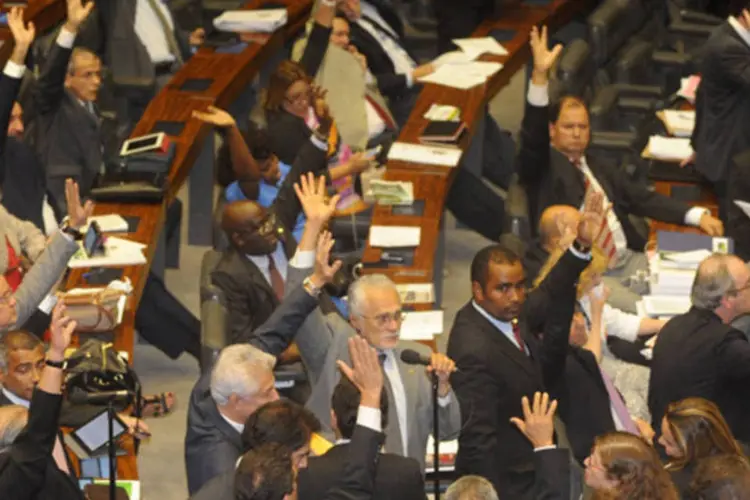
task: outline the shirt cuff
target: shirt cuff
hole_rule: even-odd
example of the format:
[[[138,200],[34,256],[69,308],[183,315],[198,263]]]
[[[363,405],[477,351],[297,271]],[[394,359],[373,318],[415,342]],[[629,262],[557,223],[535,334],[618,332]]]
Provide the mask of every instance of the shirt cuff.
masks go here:
[[[538,452],[548,450],[558,449],[556,445],[547,445],[549,446],[544,446],[536,448],[534,448],[534,452]]]
[[[57,38],[57,44],[64,48],[68,49],[72,49],[75,41],[76,35],[75,33],[72,33],[63,28],[60,32]]]
[[[576,249],[571,245],[569,249],[572,254],[580,259],[590,261],[592,257],[590,252],[585,253],[581,252]]]
[[[708,209],[701,207],[694,207],[689,209],[685,215],[685,225],[694,226],[696,227],[700,225],[700,221],[703,215],[707,213],[710,213]]]
[[[368,428],[376,432],[382,432],[381,410],[364,406],[359,406],[357,417],[357,425]]]
[[[26,70],[26,66],[24,65],[15,63],[14,61],[8,60],[4,68],[3,73],[10,78],[19,79],[23,77]]]
[[[438,397],[438,405],[443,408],[447,407],[451,402],[451,395],[450,393],[447,395],[442,397]]]
[[[301,269],[310,268],[314,266],[316,252],[311,250],[305,251],[298,250],[293,257],[290,263],[293,267]]]
[[[406,72],[408,73],[404,73],[404,75],[406,79],[406,84],[407,88],[411,88],[412,87],[414,82],[412,73],[410,72]]]
[[[540,85],[534,84],[533,82],[529,82],[529,86],[527,95],[527,99],[529,103],[533,106],[538,107],[544,107],[549,105],[549,101],[548,84]]]
[[[71,242],[75,241],[74,240],[72,236],[61,229],[58,229],[59,233],[68,241]]]
[[[313,134],[310,134],[310,139],[314,146],[321,150],[322,151],[327,151],[328,149],[328,144],[321,140]]]

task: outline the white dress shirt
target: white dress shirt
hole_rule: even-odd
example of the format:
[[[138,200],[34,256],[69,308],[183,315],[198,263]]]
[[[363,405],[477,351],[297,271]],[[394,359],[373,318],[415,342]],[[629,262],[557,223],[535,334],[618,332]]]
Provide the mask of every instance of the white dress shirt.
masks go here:
[[[242,434],[244,430],[244,424],[237,423],[226,416],[220,411],[219,412],[219,413],[224,420],[233,428],[240,434]]]
[[[511,323],[502,321],[497,319],[492,316],[472,299],[472,305],[478,313],[479,313],[484,317],[499,331],[517,348],[521,351],[521,347],[513,334],[513,327]],[[524,345],[522,350],[526,353],[529,353],[528,346]]]
[[[630,342],[636,342],[642,318],[635,314],[627,313],[619,309],[611,307],[609,304],[605,304],[602,314],[602,351],[606,357],[614,357],[609,348],[606,342],[607,336],[614,336]],[[589,296],[584,296],[579,301],[580,306],[586,317],[591,319],[591,305]]]
[[[750,30],[744,28],[734,16],[729,16],[728,22],[748,46],[750,46]]]
[[[417,66],[415,62],[397,41],[398,36],[390,25],[384,20],[375,7],[365,1],[361,1],[361,17],[356,21],[358,25],[376,39],[381,44],[382,48],[391,61],[395,69],[395,73],[404,75],[407,80],[407,84],[410,88],[413,84],[412,77],[412,71]],[[386,30],[389,34],[383,33]],[[376,27],[373,23],[377,23]]]
[[[392,350],[383,351],[386,355],[383,367],[385,373],[391,386],[392,393],[394,398],[394,403],[399,422],[399,426],[403,448],[403,455],[408,457],[408,421],[406,395],[405,390],[396,359]]]
[[[279,241],[275,250],[271,255],[274,260],[275,266],[285,283],[286,282],[288,266],[288,261],[284,247],[281,241]],[[246,255],[247,258],[256,265],[270,286],[272,285],[270,275],[270,264],[268,255]]]
[[[148,0],[136,0],[135,31],[138,37],[146,49],[152,62],[156,64],[171,62],[175,61],[175,57],[170,50],[163,27],[159,18]],[[170,30],[174,30],[174,23],[170,12],[164,0],[156,0],[157,5],[165,18]]]
[[[607,221],[615,243],[618,259],[627,253],[627,240],[621,224],[614,211],[610,210],[607,215]],[[530,81],[527,97],[528,102],[533,106],[540,107],[549,106],[548,84],[537,85]],[[588,166],[584,155],[581,159],[581,169],[591,183],[592,188],[596,189],[604,195],[603,201],[605,208],[609,206],[610,201],[607,197],[606,194]],[[701,218],[705,213],[710,213],[706,208],[700,207],[692,207],[686,212],[684,220],[684,225],[695,226],[699,226]]]
[[[1,390],[4,396],[8,399],[14,404],[28,408],[30,407],[30,402],[16,395],[10,391],[3,387]]]

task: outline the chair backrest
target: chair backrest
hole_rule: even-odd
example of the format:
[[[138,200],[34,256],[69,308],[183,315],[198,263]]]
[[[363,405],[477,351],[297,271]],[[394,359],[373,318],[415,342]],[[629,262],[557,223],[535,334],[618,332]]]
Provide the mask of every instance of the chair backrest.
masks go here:
[[[596,72],[596,67],[592,58],[590,45],[584,39],[577,39],[566,45],[560,57],[554,75],[554,81],[551,92],[551,100],[555,101],[564,95],[576,95],[589,102],[591,97],[593,80]]]
[[[519,181],[517,174],[513,174],[507,192],[505,203],[505,214],[503,222],[502,234],[500,240],[505,244],[522,255],[526,245],[532,239],[532,230],[528,204],[528,198],[525,188]]]
[[[201,369],[204,373],[210,370],[219,352],[229,343],[227,323],[227,311],[223,291],[211,283],[211,273],[216,267],[221,258],[222,254],[214,250],[208,250],[204,255],[201,262],[200,281],[201,327],[201,336],[202,350]]]
[[[604,68],[632,35],[642,28],[646,20],[648,11],[640,0],[606,0],[588,17],[589,38],[591,45],[595,64],[599,68]]]

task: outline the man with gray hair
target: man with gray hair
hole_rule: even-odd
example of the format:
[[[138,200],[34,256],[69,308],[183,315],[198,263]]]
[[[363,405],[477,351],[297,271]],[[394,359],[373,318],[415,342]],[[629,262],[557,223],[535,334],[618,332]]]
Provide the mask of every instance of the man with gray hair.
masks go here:
[[[335,313],[325,315],[319,308],[315,308],[300,329],[293,333],[308,374],[312,390],[307,405],[325,426],[326,437],[333,437],[330,427],[331,397],[340,377],[339,363],[350,363],[348,344],[349,339],[358,335],[366,339],[370,345],[376,348],[386,376],[386,388],[392,411],[385,432],[385,452],[414,458],[424,467],[427,439],[433,427],[433,413],[430,378],[423,371],[403,362],[400,357],[404,349],[413,349],[431,362],[426,370],[438,376],[438,415],[441,439],[456,438],[461,428],[460,409],[448,377],[456,369],[453,361],[443,354],[432,352],[426,345],[400,340],[400,328],[405,315],[398,292],[393,282],[383,274],[362,276],[349,287],[349,321]],[[319,294],[323,284],[316,275],[308,277],[314,264],[316,269],[329,267],[328,254],[333,244],[332,236],[326,232],[319,238],[322,229],[335,210],[336,197],[326,201],[326,192],[316,191],[316,195],[300,198],[307,220],[297,251],[288,268],[287,289],[291,290],[301,284]],[[262,332],[255,335],[262,339],[267,335]],[[334,263],[333,269],[340,267],[341,263]],[[316,190],[314,186],[303,191]]]
[[[750,271],[745,263],[735,255],[713,254],[700,263],[691,291],[692,307],[687,313],[674,317],[662,329],[653,352],[648,401],[654,429],[659,433],[666,407],[669,403],[689,397],[701,397],[717,403],[736,438],[741,441],[750,441],[750,365],[750,344],[744,334],[730,325],[733,319],[750,311]]]
[[[474,475],[465,475],[450,485],[445,494],[445,500],[498,500],[498,496],[491,482],[482,476]]]

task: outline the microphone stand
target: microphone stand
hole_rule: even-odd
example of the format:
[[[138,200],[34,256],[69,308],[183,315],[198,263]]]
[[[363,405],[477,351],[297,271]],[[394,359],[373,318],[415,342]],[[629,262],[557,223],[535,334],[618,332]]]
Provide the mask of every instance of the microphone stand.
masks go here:
[[[115,413],[113,403],[113,399],[109,399],[107,403],[108,427],[108,435],[109,439],[108,444],[109,470],[109,500],[116,500],[116,448],[114,440],[114,417]]]
[[[439,466],[440,462],[439,451],[439,419],[438,394],[439,380],[437,375],[433,370],[431,373],[432,386],[433,420],[433,441],[434,445],[433,450],[433,466],[434,470],[433,474],[434,492],[434,500],[440,500],[440,471]]]

